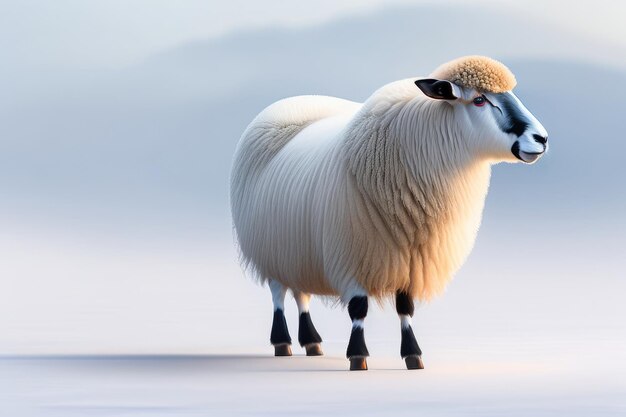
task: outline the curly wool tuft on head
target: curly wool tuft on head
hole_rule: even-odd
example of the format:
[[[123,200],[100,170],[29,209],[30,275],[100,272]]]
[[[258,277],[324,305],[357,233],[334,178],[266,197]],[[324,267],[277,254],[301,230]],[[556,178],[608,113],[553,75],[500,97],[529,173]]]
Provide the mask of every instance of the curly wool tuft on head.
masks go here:
[[[475,89],[479,91],[495,93],[500,93],[512,90],[516,85],[516,81],[515,77],[512,73],[505,65],[498,61],[488,57],[482,56],[467,56],[453,60],[438,67],[431,75],[431,77],[449,81],[462,87]]]

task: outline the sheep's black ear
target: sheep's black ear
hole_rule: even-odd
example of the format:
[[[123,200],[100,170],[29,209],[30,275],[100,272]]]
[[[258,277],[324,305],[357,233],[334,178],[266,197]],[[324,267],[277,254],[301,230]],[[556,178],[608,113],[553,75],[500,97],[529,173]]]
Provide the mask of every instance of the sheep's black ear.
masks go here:
[[[445,80],[431,79],[421,79],[414,82],[420,90],[426,95],[434,99],[451,100],[455,100],[459,98],[455,93],[455,89],[451,82]]]

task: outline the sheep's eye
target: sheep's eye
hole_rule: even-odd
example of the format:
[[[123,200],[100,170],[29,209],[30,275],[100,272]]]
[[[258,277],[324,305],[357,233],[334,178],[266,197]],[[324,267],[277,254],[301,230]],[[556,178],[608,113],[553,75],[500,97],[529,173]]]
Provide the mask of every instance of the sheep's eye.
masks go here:
[[[484,106],[485,102],[486,104],[486,99],[482,96],[480,96],[473,99],[473,104],[479,107]]]

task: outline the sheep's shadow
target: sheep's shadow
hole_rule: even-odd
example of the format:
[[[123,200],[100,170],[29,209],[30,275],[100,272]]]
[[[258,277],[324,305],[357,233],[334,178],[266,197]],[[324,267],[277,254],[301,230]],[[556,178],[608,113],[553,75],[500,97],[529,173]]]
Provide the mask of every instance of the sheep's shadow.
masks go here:
[[[303,355],[294,355],[290,357],[276,357],[272,355],[254,354],[220,354],[61,354],[39,355],[10,355],[0,356],[0,364],[42,368],[57,368],[91,371],[133,371],[186,372],[190,373],[197,372],[213,373],[220,372],[342,372],[347,370],[347,362],[345,358],[328,356],[310,357]]]

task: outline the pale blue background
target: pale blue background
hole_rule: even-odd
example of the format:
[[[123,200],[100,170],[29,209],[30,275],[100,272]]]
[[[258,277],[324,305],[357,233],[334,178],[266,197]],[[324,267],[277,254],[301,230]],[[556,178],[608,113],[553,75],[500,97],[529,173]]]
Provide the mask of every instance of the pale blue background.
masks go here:
[[[269,354],[270,294],[244,278],[237,264],[228,211],[228,178],[232,152],[242,130],[260,109],[281,97],[298,94],[329,94],[360,101],[384,83],[404,77],[426,75],[442,62],[465,54],[485,54],[504,61],[518,77],[517,94],[549,130],[551,151],[534,166],[497,165],[477,246],[444,297],[418,309],[415,323],[429,366],[446,374],[441,390],[452,380],[451,395],[474,391],[484,416],[491,387],[520,382],[515,411],[524,415],[525,398],[536,399],[534,412],[624,412],[626,357],[624,258],[625,236],[624,99],[626,92],[626,6],[612,2],[435,2],[330,1],[287,4],[277,1],[260,2],[72,1],[2,3],[0,25],[0,355],[101,354]],[[368,320],[368,344],[383,367],[403,367],[397,356],[399,334],[394,309],[373,307]],[[18,364],[3,361],[15,410],[27,403],[15,399],[31,398],[28,404],[67,404],[59,413],[79,410],[71,389],[59,388],[46,396],[27,380],[15,386],[14,375],[26,375]],[[349,324],[346,312],[314,301],[312,314],[332,360],[343,356]],[[219,357],[191,363],[211,374]],[[293,336],[296,332],[295,308],[290,301],[287,314]],[[559,397],[554,404],[537,400],[536,390]],[[92,404],[103,402],[98,384],[92,386]],[[81,384],[73,369],[61,368],[60,374]],[[203,393],[199,414],[216,397]],[[41,381],[55,380],[59,374],[42,370]],[[414,399],[403,384],[394,388],[402,396]],[[112,393],[110,404],[133,399]],[[325,367],[344,369],[344,361],[337,359]],[[281,371],[253,361],[247,366]],[[241,381],[256,381],[245,373]]]

